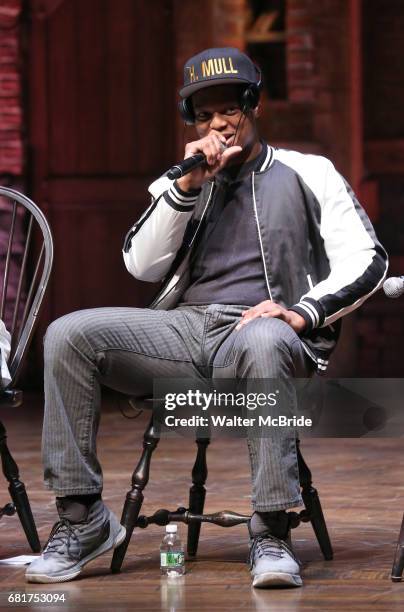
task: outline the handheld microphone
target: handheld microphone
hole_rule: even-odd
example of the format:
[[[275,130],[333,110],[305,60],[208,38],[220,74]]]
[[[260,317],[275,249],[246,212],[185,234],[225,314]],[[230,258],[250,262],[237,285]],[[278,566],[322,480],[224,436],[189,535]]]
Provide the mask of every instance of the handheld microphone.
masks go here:
[[[202,165],[206,162],[206,156],[202,153],[196,153],[173,166],[169,169],[167,173],[167,177],[171,180],[177,179],[187,174],[196,168]]]
[[[171,180],[177,179],[187,174],[196,168],[206,163],[206,158],[205,153],[199,152],[183,160],[169,169],[167,173],[167,177]],[[222,148],[222,153],[226,150],[227,146],[226,144],[221,142],[220,144]]]
[[[391,277],[386,280],[383,285],[383,289],[386,296],[390,298],[397,298],[404,294],[404,276],[397,277]]]

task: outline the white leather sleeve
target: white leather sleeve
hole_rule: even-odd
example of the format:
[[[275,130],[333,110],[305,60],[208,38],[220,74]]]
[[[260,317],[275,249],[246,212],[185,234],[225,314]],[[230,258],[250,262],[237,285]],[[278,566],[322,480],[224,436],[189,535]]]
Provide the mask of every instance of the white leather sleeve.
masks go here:
[[[143,281],[156,282],[162,280],[169,270],[178,250],[182,243],[187,224],[191,217],[199,191],[191,194],[186,194],[178,189],[173,181],[164,176],[150,185],[149,190],[152,196],[152,201],[149,207],[128,233],[124,244],[123,253],[124,260],[127,270],[136,278]]]
[[[349,185],[336,170],[331,162],[323,157],[280,150],[277,157],[297,172],[315,196],[321,211],[321,221],[320,232],[330,267],[329,276],[310,289],[293,308],[304,317],[309,328],[326,326],[357,308],[380,287],[386,275],[388,264],[387,254],[377,239],[373,228],[363,208],[359,203]]]

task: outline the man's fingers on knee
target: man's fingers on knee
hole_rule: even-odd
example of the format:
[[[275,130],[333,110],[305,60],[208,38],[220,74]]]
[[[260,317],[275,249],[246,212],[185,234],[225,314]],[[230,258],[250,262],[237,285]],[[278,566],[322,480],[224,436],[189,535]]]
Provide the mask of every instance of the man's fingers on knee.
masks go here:
[[[247,318],[249,319],[244,319],[239,322],[235,328],[237,332],[239,330],[248,323],[251,319],[252,318]]]
[[[261,315],[260,311],[255,311],[250,313],[244,317],[243,322],[247,322],[253,319],[260,317]]]
[[[262,315],[258,312],[257,312],[253,314],[248,315],[250,316],[245,316],[238,324],[235,329],[238,331],[242,327],[251,321],[255,319],[260,317]]]
[[[268,312],[263,313],[262,317],[263,316],[267,316],[277,318],[283,318],[285,317],[285,313],[283,309],[279,307],[275,307],[277,308],[274,308]]]
[[[253,316],[256,316],[260,314],[261,310],[258,306],[255,306],[246,311],[243,311],[242,316],[247,319]]]

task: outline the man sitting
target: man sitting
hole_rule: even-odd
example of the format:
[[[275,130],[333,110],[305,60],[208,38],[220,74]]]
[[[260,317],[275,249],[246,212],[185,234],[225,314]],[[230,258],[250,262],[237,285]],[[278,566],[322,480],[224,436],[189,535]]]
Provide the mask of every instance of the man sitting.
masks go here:
[[[45,343],[45,411],[43,437],[44,483],[56,493],[59,517],[40,559],[27,568],[27,580],[35,582],[61,582],[76,577],[88,561],[121,543],[126,533],[101,500],[102,474],[96,451],[102,384],[130,395],[152,395],[154,378],[195,378],[278,379],[291,388],[294,377],[308,377],[315,371],[324,372],[339,335],[341,317],[355,309],[381,285],[387,269],[387,258],[367,216],[347,183],[324,157],[276,149],[260,139],[257,127],[261,73],[246,55],[233,48],[204,50],[185,64],[181,111],[186,121],[194,123],[199,138],[185,146],[185,158],[200,152],[206,156],[206,163],[174,182],[163,176],[151,185],[152,203],[126,237],[123,255],[128,271],[139,279],[153,282],[164,280],[161,291],[149,309],[107,308],[80,311],[64,316],[49,327]],[[286,509],[302,504],[294,437],[252,437],[247,439],[251,465],[253,515],[250,526],[250,560],[254,586],[301,586],[300,568],[290,544]]]

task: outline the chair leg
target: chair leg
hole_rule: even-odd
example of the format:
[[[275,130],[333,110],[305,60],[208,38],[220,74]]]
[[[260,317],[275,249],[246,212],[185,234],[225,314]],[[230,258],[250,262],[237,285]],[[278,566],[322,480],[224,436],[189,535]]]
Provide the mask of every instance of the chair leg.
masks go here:
[[[149,479],[150,466],[152,454],[156,447],[159,441],[154,428],[152,418],[144,435],[143,442],[143,451],[140,459],[132,475],[132,489],[127,493],[121,519],[121,523],[126,529],[126,537],[122,544],[115,549],[112,560],[111,567],[112,572],[116,573],[120,571],[139,514],[144,498],[143,491],[147,484]]]
[[[24,483],[19,478],[19,472],[18,467],[9,450],[6,443],[7,435],[4,425],[0,422],[0,452],[1,456],[3,473],[9,484],[8,490],[13,501],[22,526],[30,546],[33,552],[39,552],[41,547],[35,523],[26,491]]]
[[[297,439],[297,452],[299,473],[302,490],[302,496],[306,509],[310,516],[310,520],[321,550],[323,555],[326,560],[331,560],[333,557],[333,551],[321,505],[317,490],[312,485],[312,477],[311,472],[304,460],[300,450],[300,441]]]
[[[391,578],[393,582],[399,582],[402,580],[402,576],[404,568],[404,514],[403,517],[400,532],[395,554],[392,571]]]
[[[206,451],[210,441],[207,437],[203,439],[197,438],[196,442],[198,447],[196,459],[192,471],[192,480],[193,484],[190,489],[189,496],[189,511],[193,514],[202,514],[204,509],[204,505],[206,494],[206,490],[204,486],[208,473],[206,458]],[[201,522],[188,524],[187,549],[188,556],[195,556],[197,552],[200,534]]]

